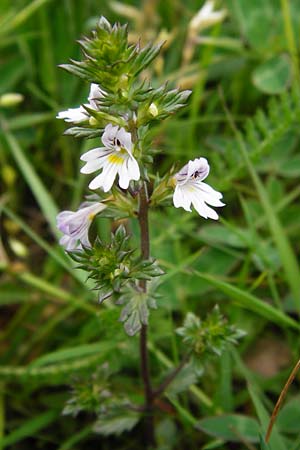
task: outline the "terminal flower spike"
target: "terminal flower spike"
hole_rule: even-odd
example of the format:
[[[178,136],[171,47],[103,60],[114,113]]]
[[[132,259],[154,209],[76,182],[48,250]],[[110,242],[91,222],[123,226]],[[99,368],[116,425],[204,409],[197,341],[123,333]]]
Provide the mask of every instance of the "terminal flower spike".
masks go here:
[[[106,193],[110,190],[118,173],[119,176],[119,186],[124,189],[127,189],[131,180],[139,180],[140,176],[140,170],[137,162],[132,153],[133,145],[130,133],[123,128],[109,124],[105,128],[102,138],[103,147],[93,149],[83,154],[81,158],[86,164],[82,167],[81,172],[85,174],[89,174],[102,169],[102,172],[93,179],[89,185],[89,189],[95,189],[102,188]]]
[[[176,185],[173,200],[174,206],[177,208],[181,207],[190,212],[192,204],[200,216],[217,220],[219,216],[209,205],[216,207],[224,206],[224,203],[221,202],[222,194],[216,191],[210,186],[202,181],[208,176],[210,168],[206,158],[198,158],[189,161],[175,176]]]

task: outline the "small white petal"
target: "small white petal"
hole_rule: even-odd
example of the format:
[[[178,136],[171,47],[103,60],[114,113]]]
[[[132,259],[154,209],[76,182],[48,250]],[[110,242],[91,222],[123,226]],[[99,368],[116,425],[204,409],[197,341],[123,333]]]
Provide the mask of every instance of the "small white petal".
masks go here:
[[[114,182],[117,173],[117,169],[116,165],[111,164],[107,164],[107,165],[103,167],[103,169],[102,173],[97,176],[90,182],[89,187],[90,189],[94,190],[99,188],[103,188],[104,192],[108,192],[111,188]]]
[[[202,191],[207,192],[209,194],[215,194],[220,200],[223,196],[222,193],[219,192],[214,189],[209,185],[208,184],[201,181],[200,182],[196,181],[195,183],[196,187],[198,185],[200,186]]]
[[[56,118],[65,120],[66,122],[70,122],[79,123],[88,119],[88,116],[86,110],[81,106],[77,108],[69,108],[68,110],[59,112],[56,117]]]
[[[173,203],[176,208],[183,207],[186,211],[191,212],[191,207],[190,209],[191,201],[185,194],[184,189],[179,185],[177,185],[174,192],[173,199]]]
[[[96,176],[89,184],[89,188],[92,190],[98,189],[98,188],[102,187],[103,183],[103,171],[102,173]]]
[[[199,214],[200,215],[205,218],[210,218],[216,220],[218,219],[218,215],[212,208],[208,207],[204,201],[198,196],[197,195],[193,195],[192,198],[192,203],[195,209]]]
[[[129,185],[130,180],[128,176],[128,158],[126,158],[120,166],[118,170],[119,180],[119,186],[123,189],[127,189]]]
[[[107,170],[103,169],[104,177],[103,188],[104,192],[108,192],[111,188],[115,180],[118,170],[118,166],[115,164],[111,164],[105,169]]]
[[[98,170],[104,166],[105,162],[105,158],[100,158],[102,159],[91,160],[93,161],[88,161],[80,170],[81,173],[85,174],[89,174],[94,172]]]
[[[198,194],[203,200],[204,201],[210,205],[218,207],[224,206],[224,203],[220,201],[220,197],[221,199],[223,195],[216,191],[215,192],[212,187],[210,192],[205,191],[207,190],[202,189],[202,184],[205,184],[200,182],[199,184],[194,184],[195,189],[198,191]]]
[[[140,171],[138,163],[134,157],[128,159],[128,170],[130,178],[131,179],[137,181],[140,179]]]
[[[88,161],[93,160],[100,157],[107,155],[108,153],[106,149],[102,147],[103,148],[98,148],[92,149],[82,155],[80,158],[83,161]]]

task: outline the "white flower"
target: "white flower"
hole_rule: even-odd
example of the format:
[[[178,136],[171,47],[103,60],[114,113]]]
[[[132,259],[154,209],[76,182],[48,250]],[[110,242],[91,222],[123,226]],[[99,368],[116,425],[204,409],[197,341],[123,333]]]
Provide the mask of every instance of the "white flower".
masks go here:
[[[89,189],[97,189],[102,187],[105,192],[110,190],[117,175],[119,175],[119,186],[124,189],[127,189],[131,180],[139,180],[140,176],[140,172],[138,164],[132,153],[133,146],[130,133],[126,132],[124,128],[120,128],[109,123],[105,128],[102,138],[104,147],[93,149],[82,155],[80,159],[87,163],[82,167],[81,172],[85,174],[89,174],[102,169],[101,174],[97,175],[89,184]]]
[[[84,202],[76,212],[70,211],[62,211],[57,216],[57,228],[64,233],[59,242],[63,246],[69,251],[80,248],[83,245],[90,248],[90,243],[88,235],[90,226],[95,216],[107,207],[104,204],[99,202]]]
[[[190,30],[200,31],[213,25],[223,20],[227,14],[226,10],[213,11],[214,7],[214,0],[207,0],[203,6],[198,12],[192,19],[189,25]]]
[[[68,110],[59,112],[56,118],[63,119],[67,122],[75,123],[79,123],[88,120],[90,116],[83,106],[79,106],[78,108],[69,108]],[[103,92],[97,84],[91,83],[90,90],[88,98],[89,103],[84,105],[90,108],[96,110],[98,109],[98,105],[97,101],[103,97]]]
[[[224,203],[221,202],[222,194],[216,191],[210,186],[207,184],[202,182],[208,175],[210,169],[207,160],[204,158],[197,158],[192,161],[190,160],[175,176],[176,187],[173,197],[173,203],[176,208],[182,207],[187,211],[191,211],[191,203],[197,212],[204,218],[218,219],[218,214],[211,208],[208,205],[216,207],[224,206]]]

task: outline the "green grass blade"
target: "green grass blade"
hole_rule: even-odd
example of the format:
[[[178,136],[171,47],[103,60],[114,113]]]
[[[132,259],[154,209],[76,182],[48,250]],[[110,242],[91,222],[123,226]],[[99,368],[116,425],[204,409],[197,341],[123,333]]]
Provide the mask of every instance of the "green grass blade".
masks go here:
[[[285,273],[294,301],[299,313],[300,313],[300,269],[295,254],[278,217],[270,200],[267,192],[251,161],[241,133],[237,130],[230,113],[225,106],[228,119],[232,129],[234,132],[245,164],[251,176],[254,185],[256,189],[262,206],[264,210],[271,234],[279,252]]]
[[[237,352],[236,349],[232,348],[232,352],[235,362],[236,366],[241,372],[245,378],[247,382],[247,387],[257,414],[259,420],[263,430],[263,435],[267,429],[269,422],[270,417],[261,399],[262,395],[257,387],[253,377],[251,373],[244,364]],[[286,450],[286,446],[284,441],[280,433],[276,429],[275,425],[270,441],[270,450]]]
[[[24,114],[16,116],[10,119],[9,123],[7,125],[9,130],[12,131],[36,126],[53,120],[54,116],[54,113],[50,112],[42,112],[38,113]],[[2,131],[1,129],[0,132]]]
[[[208,282],[233,300],[239,305],[244,308],[254,312],[268,320],[278,324],[284,326],[299,330],[300,326],[296,321],[288,316],[267,303],[264,302],[252,294],[242,290],[209,274],[194,271],[194,274],[200,278]]]
[[[10,18],[3,25],[0,31],[0,34],[5,34],[15,29],[24,23],[41,7],[46,3],[50,1],[51,0],[35,0],[31,2],[20,11],[15,14],[11,14]]]
[[[95,343],[87,344],[70,348],[62,349],[50,353],[42,356],[29,365],[28,367],[41,367],[68,361],[69,360],[77,360],[86,357],[99,354],[103,355],[109,352],[114,348],[116,348],[116,342],[99,342]]]
[[[268,195],[248,155],[244,146],[242,146],[243,150],[242,152],[247,166],[250,173],[266,215],[270,230],[279,253],[281,257],[281,261],[294,299],[295,304],[300,312],[300,272],[298,263],[290,243],[282,226],[278,217],[275,212]]]
[[[70,294],[64,290],[60,288],[55,286],[51,283],[28,272],[24,272],[17,275],[20,280],[33,287],[40,290],[45,293],[54,297],[58,300],[74,305],[74,307],[81,309],[91,314],[95,315],[99,314],[99,312],[96,307],[96,306],[89,303]],[[91,292],[91,296],[93,295]]]
[[[44,185],[25,155],[20,145],[13,135],[4,127],[3,133],[13,156],[24,178],[29,186],[52,230],[55,236],[59,236],[60,234],[56,226],[56,216],[58,212],[58,208]]]
[[[0,380],[17,381],[21,383],[26,383],[30,379],[36,382],[47,385],[52,384],[65,384],[66,375],[79,371],[86,370],[93,367],[105,358],[107,358],[107,354],[101,355],[99,353],[84,358],[78,359],[64,363],[37,368],[29,366],[0,366]]]
[[[71,437],[66,440],[58,449],[59,450],[73,450],[75,445],[76,444],[88,437],[92,432],[92,426],[87,426]]]
[[[29,420],[22,425],[4,438],[2,442],[2,447],[3,449],[13,445],[22,440],[33,435],[40,430],[46,427],[56,419],[61,413],[57,411],[51,410],[44,413],[39,414],[38,416],[34,418]]]
[[[75,264],[73,260],[72,260],[60,251],[55,250],[55,248],[49,244],[43,239],[32,229],[18,216],[5,205],[0,205],[0,212],[1,208],[7,216],[17,224],[21,227],[20,228],[50,256],[62,267],[85,286],[90,287],[92,286],[92,283],[86,281],[87,276],[85,272],[81,270],[75,269]]]

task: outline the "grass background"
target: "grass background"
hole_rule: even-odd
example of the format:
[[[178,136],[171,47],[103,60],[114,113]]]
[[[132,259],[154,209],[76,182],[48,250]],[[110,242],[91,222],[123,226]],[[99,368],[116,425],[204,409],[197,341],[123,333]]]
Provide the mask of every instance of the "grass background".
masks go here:
[[[159,66],[152,67],[154,85],[170,79],[173,84],[194,89],[192,98],[184,111],[156,128],[155,146],[161,150],[155,169],[162,175],[172,163],[183,164],[188,158],[206,156],[212,169],[208,182],[224,193],[225,205],[218,223],[207,222],[195,214],[184,214],[172,207],[151,214],[151,251],[167,272],[161,288],[160,309],[151,315],[150,348],[154,380],[179,360],[180,346],[173,329],[181,324],[186,312],[193,311],[201,317],[217,303],[229,321],[248,332],[240,344],[209,364],[204,375],[190,389],[189,394],[167,397],[157,420],[157,432],[161,448],[221,449],[266,448],[248,429],[250,425],[236,422],[237,430],[229,439],[224,430],[224,417],[211,425],[202,419],[224,413],[239,413],[255,419],[261,433],[265,432],[270,413],[291,369],[299,357],[300,276],[299,263],[299,177],[300,173],[299,132],[300,107],[298,54],[299,50],[300,2],[283,0],[228,0],[218,4],[229,11],[225,23],[203,31],[206,41],[196,47],[192,62],[182,65],[188,23],[203,2],[191,0],[130,2],[140,10],[139,21],[115,13],[109,1],[84,0],[51,0],[17,1],[2,0],[0,6],[0,93],[17,92],[24,96],[23,102],[12,108],[0,108],[1,217],[0,350],[0,448],[33,449],[141,448],[141,430],[116,438],[104,438],[91,432],[92,418],[84,415],[74,418],[61,416],[61,411],[69,395],[67,382],[79,373],[92,371],[109,356],[115,372],[114,383],[126,390],[132,377],[138,377],[138,339],[126,337],[117,321],[119,309],[108,310],[96,304],[93,292],[86,288],[84,274],[73,270],[70,262],[58,245],[55,217],[59,210],[77,208],[86,190],[86,177],[79,175],[79,155],[94,144],[63,136],[64,124],[54,118],[57,112],[79,104],[86,98],[88,87],[56,66],[80,55],[75,40],[91,30],[101,13],[113,21],[129,22],[131,33],[145,40],[154,39],[163,28],[171,34]],[[269,446],[271,450],[300,449],[299,428],[300,410],[298,378],[293,385]],[[110,223],[101,220],[98,231],[103,237],[108,236]],[[143,391],[137,380],[137,391]]]

